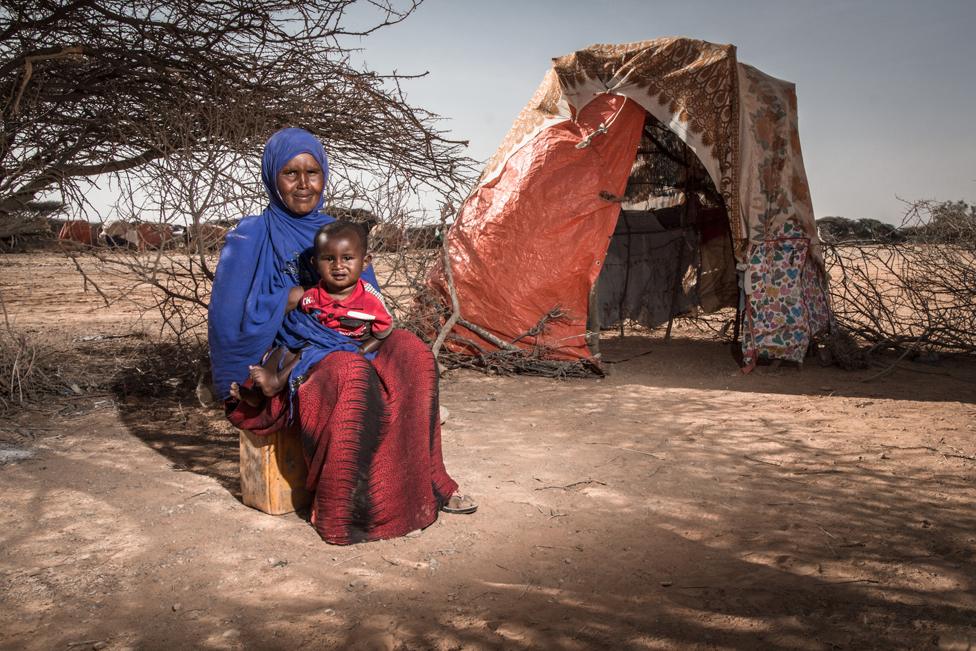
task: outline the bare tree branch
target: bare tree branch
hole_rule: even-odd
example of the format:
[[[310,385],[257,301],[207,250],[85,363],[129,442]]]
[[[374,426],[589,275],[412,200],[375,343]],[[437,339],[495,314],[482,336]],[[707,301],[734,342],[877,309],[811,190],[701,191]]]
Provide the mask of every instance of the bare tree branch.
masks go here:
[[[407,19],[418,7],[414,1],[312,0],[300,3],[275,0],[180,0],[163,4],[148,0],[97,0],[65,3],[54,0],[12,0],[0,13],[0,212],[12,213],[42,194],[55,190],[65,197],[79,197],[86,177],[98,174],[128,172],[139,174],[146,163],[162,157],[216,148],[253,158],[268,135],[282,126],[301,126],[326,139],[331,157],[350,173],[379,174],[394,168],[415,187],[429,187],[439,192],[462,193],[472,165],[461,153],[463,143],[447,138],[437,127],[437,116],[405,103],[398,74],[380,75],[352,63],[352,41]],[[197,109],[208,104],[220,112]],[[181,110],[183,121],[172,119]]]

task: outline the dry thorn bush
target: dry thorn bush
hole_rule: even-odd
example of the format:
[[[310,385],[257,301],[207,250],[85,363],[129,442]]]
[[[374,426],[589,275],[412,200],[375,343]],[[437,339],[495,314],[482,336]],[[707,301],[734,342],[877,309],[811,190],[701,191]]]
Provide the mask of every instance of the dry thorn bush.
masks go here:
[[[2,295],[0,295],[0,308],[3,318],[3,326],[0,330],[0,414],[5,414],[16,409],[38,404],[52,395],[62,395],[80,390],[73,380],[66,378],[62,368],[62,357],[52,339],[18,330],[10,322]]]
[[[230,226],[245,215],[260,213],[266,201],[259,177],[261,151],[268,136],[283,126],[301,126],[322,138],[330,157],[329,201],[334,207],[369,212],[381,225],[374,240],[384,252],[379,269],[395,311],[406,314],[409,294],[426,272],[428,250],[404,245],[412,232],[427,219],[419,204],[456,203],[472,179],[472,161],[462,154],[465,142],[450,139],[439,127],[439,117],[407,101],[401,84],[417,75],[379,74],[367,68],[359,53],[364,37],[407,19],[419,4],[411,0],[311,0],[296,6],[263,0],[219,3],[190,0],[162,4],[149,2],[63,3],[13,3],[0,19],[0,105],[4,127],[0,156],[5,173],[0,184],[0,216],[14,217],[39,196],[54,193],[67,205],[68,217],[100,222],[116,219],[165,229],[185,226],[192,236],[212,225]],[[201,368],[206,351],[206,312],[220,243],[192,237],[148,251],[76,247],[67,251],[90,289],[99,293],[107,307],[117,301],[136,302],[151,320],[161,316],[160,339],[174,341]],[[96,182],[111,189],[118,199],[109,213],[97,212],[87,194]],[[128,291],[114,296],[97,282],[106,275],[125,281]]]
[[[831,303],[837,325],[868,346],[871,353],[887,350],[956,355],[976,355],[976,215],[958,204],[921,201],[910,204],[897,237],[886,236],[883,241],[852,241],[825,243],[825,258],[830,276]]]
[[[35,336],[4,327],[0,332],[0,413],[6,413],[16,408],[34,405],[53,395],[63,395],[69,386],[62,377],[59,352],[49,343],[41,341]]]

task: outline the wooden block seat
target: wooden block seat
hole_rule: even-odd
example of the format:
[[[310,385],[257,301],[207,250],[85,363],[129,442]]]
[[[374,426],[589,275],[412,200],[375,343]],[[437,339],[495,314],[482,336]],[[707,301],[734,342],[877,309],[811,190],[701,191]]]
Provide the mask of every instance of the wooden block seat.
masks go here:
[[[293,512],[310,505],[311,495],[305,488],[307,468],[298,436],[282,432],[267,436],[259,436],[241,429],[240,440],[240,476],[242,500],[244,504],[268,514],[279,515]]]

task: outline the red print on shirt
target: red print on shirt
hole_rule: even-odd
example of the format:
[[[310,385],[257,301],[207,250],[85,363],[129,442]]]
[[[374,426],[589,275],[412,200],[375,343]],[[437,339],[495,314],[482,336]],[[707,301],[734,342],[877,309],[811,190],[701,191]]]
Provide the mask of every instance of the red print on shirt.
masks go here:
[[[324,325],[354,339],[364,339],[370,336],[380,339],[384,338],[392,331],[392,318],[386,308],[379,291],[361,278],[352,293],[340,302],[334,299],[321,284],[311,288],[304,293],[299,304],[301,310],[314,316]]]

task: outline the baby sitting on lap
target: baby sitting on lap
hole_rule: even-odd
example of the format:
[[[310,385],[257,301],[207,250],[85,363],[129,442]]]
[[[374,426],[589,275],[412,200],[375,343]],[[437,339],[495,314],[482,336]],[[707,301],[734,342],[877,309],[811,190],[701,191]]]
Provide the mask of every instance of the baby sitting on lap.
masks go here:
[[[367,253],[368,237],[366,229],[358,223],[339,220],[323,226],[316,234],[314,242],[315,262],[321,278],[320,282],[306,291],[301,286],[290,289],[286,313],[296,308],[315,317],[319,323],[361,343],[357,351],[363,355],[376,351],[393,329],[392,319],[383,302],[379,290],[361,278],[362,270],[371,263],[371,255]],[[278,347],[268,357],[263,366],[254,364],[248,368],[254,386],[250,388],[234,383],[231,387],[231,395],[254,406],[259,405],[265,396],[269,397],[278,393],[286,386],[290,372],[298,362],[301,354],[292,352],[283,347]]]

